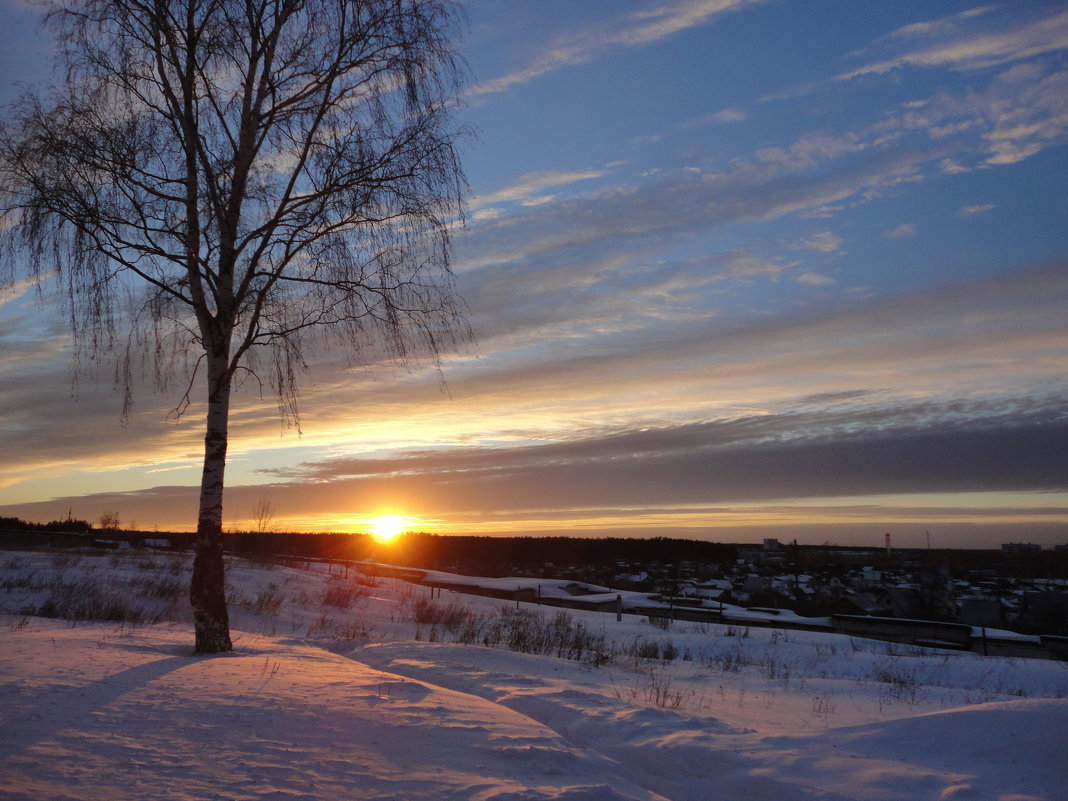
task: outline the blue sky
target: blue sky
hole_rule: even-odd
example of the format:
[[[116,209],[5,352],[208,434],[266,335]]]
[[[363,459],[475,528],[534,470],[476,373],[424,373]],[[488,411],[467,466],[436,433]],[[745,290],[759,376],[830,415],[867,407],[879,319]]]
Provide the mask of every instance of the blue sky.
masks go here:
[[[478,347],[446,357],[441,378],[433,369],[351,368],[322,353],[311,365],[304,385],[302,435],[283,429],[272,400],[247,389],[235,405],[226,518],[239,526],[266,495],[286,529],[359,528],[375,514],[401,514],[415,528],[442,532],[667,535],[743,541],[762,537],[879,545],[886,530],[905,545],[983,546],[1008,541],[1068,542],[1068,423],[1065,403],[1068,326],[1068,8],[1061,2],[994,3],[815,0],[678,0],[674,2],[468,0],[468,33],[460,48],[472,72],[460,120],[475,132],[463,147],[470,188],[468,227],[456,238],[455,265],[468,305]],[[145,528],[193,527],[201,430],[195,409],[178,424],[165,418],[177,399],[140,388],[133,418],[124,428],[107,364],[72,385],[70,353],[61,313],[10,290],[0,306],[0,449],[19,456],[0,465],[0,512],[36,519],[113,511]],[[0,2],[2,92],[41,73],[43,48],[23,3]]]

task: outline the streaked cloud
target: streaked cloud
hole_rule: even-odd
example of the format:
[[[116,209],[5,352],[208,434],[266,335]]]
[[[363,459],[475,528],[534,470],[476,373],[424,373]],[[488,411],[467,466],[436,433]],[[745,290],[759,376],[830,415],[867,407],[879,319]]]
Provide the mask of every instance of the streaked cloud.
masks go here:
[[[749,120],[749,116],[745,111],[735,108],[727,108],[703,116],[685,123],[680,126],[681,129],[699,128],[711,125],[737,123]]]
[[[247,473],[242,461],[263,449],[359,443],[365,449],[402,447],[407,435],[415,446],[432,430],[436,441],[506,441],[511,428],[521,442],[537,435],[556,439],[597,420],[642,427],[658,415],[680,418],[731,416],[747,409],[790,408],[805,394],[895,392],[910,396],[939,396],[948,384],[958,396],[1011,395],[1017,386],[1040,386],[1063,367],[1063,346],[1068,330],[1062,307],[1068,303],[1068,272],[1051,268],[930,292],[874,301],[820,314],[779,314],[769,318],[635,317],[645,300],[585,310],[582,296],[564,314],[554,310],[570,294],[566,291],[528,302],[520,285],[508,311],[517,321],[510,334],[486,341],[485,357],[494,361],[491,371],[476,363],[450,371],[451,400],[442,396],[431,373],[385,384],[355,373],[334,381],[321,380],[309,395],[305,437],[281,442],[270,399],[258,403],[247,391],[240,396],[233,428],[234,470]],[[2,466],[8,482],[63,464],[115,470],[140,463],[155,468],[195,462],[203,433],[194,419],[176,426],[163,424],[169,399],[142,395],[138,413],[119,437],[118,400],[103,387],[73,405],[64,393],[52,393],[57,375],[23,373],[23,380],[3,386],[0,407],[21,412],[5,421],[7,445],[21,454],[19,462]],[[567,348],[567,326],[587,325],[574,350]],[[76,429],[51,424],[77,415]],[[655,385],[655,416],[644,400]],[[757,267],[743,262],[735,268],[749,273]],[[551,359],[538,350],[551,344]]]
[[[718,15],[760,2],[762,0],[670,0],[660,3],[650,4],[643,10],[628,14],[616,15],[560,37],[546,45],[540,55],[534,62],[519,70],[481,83],[470,90],[469,95],[476,96],[501,92],[556,70],[586,63],[611,52],[626,48],[649,45],[672,36],[687,29],[706,24]]]
[[[835,279],[822,274],[809,271],[799,274],[794,278],[797,282],[814,286],[824,286],[831,285],[836,283]]]
[[[747,502],[765,500],[919,493],[1057,490],[1068,484],[1068,471],[1059,446],[1068,434],[1068,421],[1052,398],[1045,407],[1031,405],[1026,423],[1006,407],[973,405],[967,422],[957,419],[961,409],[932,402],[777,415],[615,432],[604,432],[550,444],[490,450],[421,453],[390,460],[331,460],[280,473],[278,477],[310,481],[389,481],[401,485],[404,496],[436,499],[430,508],[520,512],[539,508],[616,507],[641,496],[649,506]]]
[[[849,80],[860,76],[883,74],[908,66],[928,68],[940,67],[958,70],[971,70],[984,69],[1031,58],[1040,55],[1068,49],[1068,11],[1061,11],[1008,30],[991,33],[965,34],[954,36],[958,31],[957,22],[964,18],[961,14],[935,22],[914,24],[898,30],[896,38],[911,39],[922,33],[926,36],[948,34],[946,41],[870,63],[839,75],[838,80]],[[983,12],[993,7],[985,5]]]
[[[21,298],[36,288],[44,278],[39,278],[35,277],[18,279],[8,284],[0,284],[0,308]]]
[[[888,36],[892,38],[928,38],[934,36],[958,33],[962,23],[985,15],[998,8],[998,4],[989,4],[966,10],[943,18],[908,24],[891,32]]]
[[[916,235],[917,231],[917,226],[913,223],[902,223],[897,226],[882,233],[882,237],[890,239],[908,238]]]
[[[995,403],[908,402],[892,404],[877,395],[843,404],[836,410],[815,409],[727,420],[584,433],[556,442],[497,448],[433,450],[380,459],[328,459],[270,472],[275,480],[264,487],[231,489],[230,519],[247,518],[256,498],[268,492],[278,512],[300,506],[317,509],[321,520],[339,519],[368,497],[387,507],[395,504],[420,520],[451,521],[465,531],[477,526],[569,528],[704,526],[819,523],[897,519],[942,522],[1011,519],[1034,522],[1063,520],[1068,469],[1060,446],[1068,435],[1068,421],[1056,399],[1007,398]],[[121,509],[125,517],[146,520],[150,509],[189,510],[194,488],[170,486],[127,493],[106,493],[37,505],[38,512],[72,502],[79,509]],[[996,493],[954,509],[953,498],[979,493]]]
[[[522,259],[600,243],[610,248],[660,247],[656,238],[687,231],[709,231],[726,224],[776,219],[789,215],[829,218],[851,206],[865,204],[905,184],[924,182],[928,176],[961,173],[993,166],[1007,166],[1068,141],[1068,71],[1040,73],[1025,81],[1021,72],[1010,69],[982,89],[954,94],[943,92],[887,110],[877,118],[845,131],[822,131],[779,145],[762,147],[717,170],[646,171],[641,181],[599,189],[582,198],[568,198],[546,203],[525,216],[498,215],[473,229],[466,258],[479,265]]]
[[[799,246],[805,248],[822,252],[829,253],[835,252],[839,250],[843,241],[841,238],[830,231],[820,231],[800,240]]]
[[[589,170],[565,172],[553,170],[527,174],[520,177],[508,186],[490,193],[481,195],[474,195],[469,198],[469,205],[474,209],[480,209],[500,203],[530,201],[536,199],[548,189],[553,189],[604,176],[608,173],[604,170]]]
[[[961,206],[956,215],[964,217],[985,213],[997,207],[993,204],[978,204],[976,205]]]

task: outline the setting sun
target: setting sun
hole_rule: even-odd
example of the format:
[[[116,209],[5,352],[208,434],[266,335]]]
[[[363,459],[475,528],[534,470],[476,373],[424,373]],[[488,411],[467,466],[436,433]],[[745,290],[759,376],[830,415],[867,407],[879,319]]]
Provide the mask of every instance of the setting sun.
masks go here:
[[[372,536],[380,542],[389,542],[402,533],[403,533],[406,527],[406,519],[395,515],[386,515],[375,518],[371,521],[369,526]]]

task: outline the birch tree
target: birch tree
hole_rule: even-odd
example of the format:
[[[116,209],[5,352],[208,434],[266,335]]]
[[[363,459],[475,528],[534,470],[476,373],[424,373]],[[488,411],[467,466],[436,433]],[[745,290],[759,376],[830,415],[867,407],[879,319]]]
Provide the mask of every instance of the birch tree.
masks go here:
[[[63,77],[45,93],[29,93],[5,112],[0,134],[2,281],[20,280],[20,263],[39,279],[62,282],[77,348],[114,352],[126,385],[146,352],[162,386],[177,363],[187,365],[189,383],[177,408],[181,413],[198,394],[206,402],[204,455],[191,593],[197,653],[231,650],[222,558],[223,493],[233,382],[251,371],[277,393],[282,415],[295,414],[298,382],[308,349],[326,341],[351,353],[371,347],[394,358],[439,354],[467,333],[450,274],[450,230],[462,220],[464,180],[458,158],[454,103],[464,73],[453,46],[460,12],[453,0],[67,0],[52,6],[45,25],[57,34]]]

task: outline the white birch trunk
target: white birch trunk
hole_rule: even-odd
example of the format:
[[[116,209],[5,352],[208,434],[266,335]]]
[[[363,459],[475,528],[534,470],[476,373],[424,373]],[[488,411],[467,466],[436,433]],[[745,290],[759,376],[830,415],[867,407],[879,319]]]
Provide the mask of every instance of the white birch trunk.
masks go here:
[[[195,649],[200,655],[232,651],[225,595],[225,582],[222,541],[223,494],[228,432],[228,412],[230,396],[230,381],[228,373],[228,355],[209,356],[209,387],[204,459],[193,573],[190,591],[190,598],[195,620]]]

